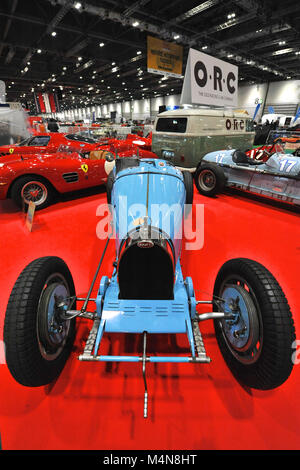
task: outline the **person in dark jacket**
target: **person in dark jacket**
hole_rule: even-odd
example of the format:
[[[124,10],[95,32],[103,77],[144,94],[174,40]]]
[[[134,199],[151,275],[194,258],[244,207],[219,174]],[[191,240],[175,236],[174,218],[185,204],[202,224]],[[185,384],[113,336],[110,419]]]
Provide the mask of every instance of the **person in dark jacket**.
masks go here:
[[[51,118],[48,123],[48,131],[51,132],[58,132],[59,128],[59,127],[56,121],[52,118]]]

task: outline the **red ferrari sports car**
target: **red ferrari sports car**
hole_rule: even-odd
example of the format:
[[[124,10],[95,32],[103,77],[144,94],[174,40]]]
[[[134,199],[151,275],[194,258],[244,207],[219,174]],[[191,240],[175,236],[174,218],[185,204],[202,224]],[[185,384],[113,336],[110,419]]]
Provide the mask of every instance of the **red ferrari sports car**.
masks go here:
[[[55,153],[63,146],[68,149],[82,153],[89,152],[99,147],[99,144],[93,139],[74,134],[52,133],[46,133],[33,136],[18,144],[0,146],[0,156],[8,154],[19,154],[23,155],[28,154],[32,154]]]
[[[152,132],[151,132],[145,137],[141,137],[135,134],[128,134],[126,139],[127,141],[131,141],[133,145],[137,146],[146,150],[151,150],[152,142]]]
[[[140,137],[134,134],[129,134],[124,141],[113,138],[103,138],[99,140],[79,134],[49,133],[42,133],[32,136],[19,144],[8,145],[0,146],[0,156],[8,154],[16,154],[55,153],[64,150],[78,152],[82,154],[105,147],[121,151],[139,148],[146,150],[151,150],[151,146],[152,138],[151,134],[146,137]]]
[[[114,152],[121,152],[126,150],[130,150],[135,151],[139,149],[151,151],[152,138],[147,136],[148,137],[140,137],[135,134],[128,134],[125,140],[110,137],[106,137],[99,139],[98,143],[101,147]]]
[[[102,185],[107,182],[107,178],[114,165],[113,156],[105,147],[101,148],[98,143],[97,149],[83,155],[76,152],[61,152],[51,153],[47,152],[29,153],[20,153],[16,152],[0,157],[0,200],[10,198],[21,208],[32,200],[35,204],[37,209],[42,209],[49,205],[57,194],[79,190],[95,186]],[[155,154],[147,150],[139,149],[138,153],[141,158],[158,158]],[[136,151],[118,149],[118,157],[130,157],[137,153]]]

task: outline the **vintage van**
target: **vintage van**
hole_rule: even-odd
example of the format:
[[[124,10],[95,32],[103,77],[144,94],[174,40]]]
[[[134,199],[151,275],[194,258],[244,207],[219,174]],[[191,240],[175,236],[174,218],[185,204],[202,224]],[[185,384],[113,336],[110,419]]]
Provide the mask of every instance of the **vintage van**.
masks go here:
[[[252,148],[255,134],[253,127],[253,122],[247,111],[217,110],[200,108],[190,109],[179,109],[163,112],[157,115],[154,125],[152,137],[152,151],[159,157],[171,162],[175,165],[189,170],[194,172],[204,155],[212,151],[230,149],[235,149],[246,150]]]

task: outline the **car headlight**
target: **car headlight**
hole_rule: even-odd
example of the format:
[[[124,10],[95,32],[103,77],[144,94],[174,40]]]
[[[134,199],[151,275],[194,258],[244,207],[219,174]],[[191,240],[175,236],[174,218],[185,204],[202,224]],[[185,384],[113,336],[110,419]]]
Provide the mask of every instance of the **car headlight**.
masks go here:
[[[172,158],[176,155],[175,154],[173,151],[168,150],[162,150],[162,158]]]

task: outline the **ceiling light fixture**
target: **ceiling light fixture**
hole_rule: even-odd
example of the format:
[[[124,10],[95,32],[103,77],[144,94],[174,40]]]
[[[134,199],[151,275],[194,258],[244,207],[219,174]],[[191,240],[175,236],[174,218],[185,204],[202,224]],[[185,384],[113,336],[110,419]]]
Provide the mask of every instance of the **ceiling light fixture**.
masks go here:
[[[288,49],[283,49],[273,52],[272,55],[279,55],[286,54],[292,52],[293,52],[293,48],[286,48]]]
[[[51,36],[55,37],[57,35],[56,31],[52,31]]]

